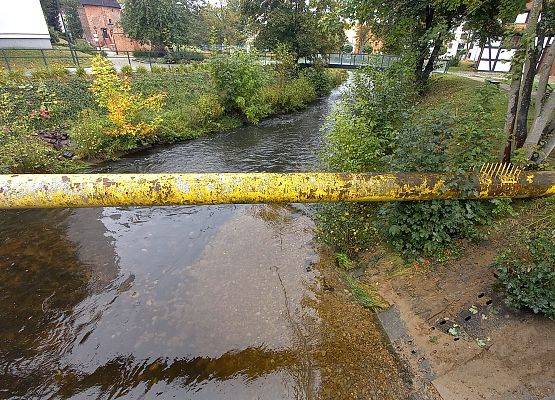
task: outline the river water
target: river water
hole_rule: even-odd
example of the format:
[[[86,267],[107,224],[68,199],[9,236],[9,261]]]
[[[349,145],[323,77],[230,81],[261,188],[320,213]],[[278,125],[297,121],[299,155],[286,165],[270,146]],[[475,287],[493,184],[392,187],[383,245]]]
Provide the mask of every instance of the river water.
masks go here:
[[[322,286],[318,279],[319,250],[314,240],[309,208],[298,205],[226,205],[140,208],[109,208],[62,210],[29,210],[0,213],[0,398],[69,398],[308,399],[321,397],[327,379],[322,364],[332,365],[335,354],[320,349],[317,332],[327,329],[317,305]],[[249,126],[168,147],[152,149],[101,167],[102,172],[192,172],[309,171],[318,169],[317,153],[323,139],[319,128],[341,91],[337,90],[302,113],[273,118],[255,126]],[[372,386],[372,376],[357,376],[354,362],[350,369],[341,367],[340,373]],[[336,390],[331,399],[352,398],[348,388]],[[387,378],[392,363],[375,368]],[[389,398],[396,391],[383,391],[377,398]]]

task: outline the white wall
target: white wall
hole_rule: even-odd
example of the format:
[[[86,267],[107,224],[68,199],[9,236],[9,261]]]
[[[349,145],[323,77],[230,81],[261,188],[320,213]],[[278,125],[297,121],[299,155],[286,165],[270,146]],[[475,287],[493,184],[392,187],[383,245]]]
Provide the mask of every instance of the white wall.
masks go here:
[[[44,49],[51,48],[50,37],[43,13],[40,4],[39,0],[0,0],[0,48],[25,48]]]

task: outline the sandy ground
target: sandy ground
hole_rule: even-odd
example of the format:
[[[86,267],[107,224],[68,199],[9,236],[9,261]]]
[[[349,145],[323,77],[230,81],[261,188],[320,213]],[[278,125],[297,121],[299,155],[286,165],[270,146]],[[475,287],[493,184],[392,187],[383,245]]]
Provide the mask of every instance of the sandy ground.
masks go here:
[[[492,288],[496,280],[489,265],[503,245],[503,241],[496,242],[495,238],[478,244],[466,244],[459,259],[440,264],[402,266],[399,261],[378,250],[368,256],[367,265],[372,265],[361,278],[365,283],[377,285],[380,293],[393,306],[378,315],[383,327],[401,358],[407,363],[420,384],[439,399],[456,400],[493,399],[497,400],[524,399],[555,399],[555,321],[525,312],[514,311],[506,307],[503,300]]]

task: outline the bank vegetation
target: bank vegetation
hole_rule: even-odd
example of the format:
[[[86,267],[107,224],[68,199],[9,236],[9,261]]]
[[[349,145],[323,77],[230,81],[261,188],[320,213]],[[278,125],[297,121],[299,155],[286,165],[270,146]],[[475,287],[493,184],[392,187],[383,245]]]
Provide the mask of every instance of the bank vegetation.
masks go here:
[[[154,66],[150,72],[140,67],[135,70],[125,66],[118,74],[109,60],[96,55],[92,61],[92,75],[81,69],[72,75],[64,68],[37,70],[29,76],[20,72],[3,71],[0,75],[0,173],[14,173],[71,172],[87,166],[91,162],[113,159],[132,151],[159,144],[173,143],[232,128],[245,123],[258,123],[262,118],[303,109],[318,98],[325,95],[346,78],[345,72],[332,71],[320,66],[299,70],[295,64],[284,70],[282,62],[268,67],[260,64],[256,56],[241,52],[230,55],[222,55],[201,63],[192,63],[169,69]],[[285,51],[283,58],[288,59]]]

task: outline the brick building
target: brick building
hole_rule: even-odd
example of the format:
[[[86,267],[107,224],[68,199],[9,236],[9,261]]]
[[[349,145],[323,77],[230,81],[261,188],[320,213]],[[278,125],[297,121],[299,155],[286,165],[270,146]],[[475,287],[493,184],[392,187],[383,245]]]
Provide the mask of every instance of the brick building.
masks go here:
[[[78,13],[83,29],[85,40],[95,47],[107,49],[113,51],[131,51],[145,48],[139,44],[139,43],[127,37],[124,33],[120,23],[121,17],[121,5],[115,0],[81,0]]]

